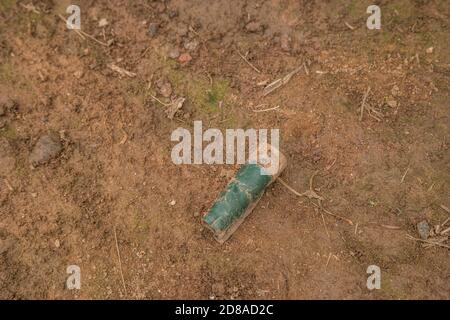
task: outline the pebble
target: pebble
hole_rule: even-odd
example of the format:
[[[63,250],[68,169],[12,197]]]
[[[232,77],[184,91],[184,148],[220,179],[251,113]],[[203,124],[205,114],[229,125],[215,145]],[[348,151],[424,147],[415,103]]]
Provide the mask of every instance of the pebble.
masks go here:
[[[157,86],[160,94],[165,97],[167,98],[171,96],[172,92],[172,88],[171,83],[163,79],[159,79],[156,83]]]
[[[60,247],[60,242],[57,238],[54,242],[55,247],[58,248]]]
[[[290,35],[284,34],[280,36],[280,45],[282,50],[288,52],[291,50],[290,43],[291,40],[289,36]]]
[[[428,54],[432,54],[434,50],[434,48],[432,47],[430,47],[426,49],[426,53]]]
[[[150,23],[148,29],[149,35],[152,37],[156,36],[156,35],[158,32],[159,28],[159,24],[157,23]]]
[[[74,76],[78,79],[81,79],[83,77],[84,73],[82,70],[78,70],[74,72]]]
[[[168,14],[169,18],[172,18],[170,19],[177,17],[178,15],[178,11],[176,10],[171,9],[173,10],[169,10]]]
[[[175,199],[174,201],[173,199],[169,204],[172,206],[174,206],[176,203]]]
[[[180,55],[180,53],[178,49],[177,48],[174,48],[170,49],[168,54],[169,58],[173,59],[177,59]]]
[[[191,61],[192,59],[191,55],[188,53],[184,53],[179,56],[179,61],[181,64],[185,64]]]
[[[426,240],[428,237],[430,233],[430,227],[427,221],[425,220],[422,221],[417,224],[417,226],[418,232],[421,238],[421,239]]]
[[[59,138],[56,134],[50,134],[48,135],[44,135],[40,137],[33,149],[30,155],[29,159],[31,164],[35,165],[39,165],[43,164],[56,157],[62,150],[62,145]]]
[[[398,86],[396,85],[394,85],[391,91],[391,94],[394,96],[399,96],[400,92],[400,90]]]
[[[262,31],[262,27],[260,23],[256,22],[249,22],[245,27],[245,28],[248,32],[255,33],[261,31]]]
[[[389,100],[386,102],[388,106],[392,108],[396,108],[398,104],[396,100]]]
[[[184,48],[189,51],[195,51],[197,48],[199,44],[200,43],[196,40],[192,40],[192,41],[187,42],[184,44]]]
[[[104,27],[108,25],[109,24],[107,20],[108,19],[103,18],[101,20],[100,18],[99,25],[98,23],[99,27]]]

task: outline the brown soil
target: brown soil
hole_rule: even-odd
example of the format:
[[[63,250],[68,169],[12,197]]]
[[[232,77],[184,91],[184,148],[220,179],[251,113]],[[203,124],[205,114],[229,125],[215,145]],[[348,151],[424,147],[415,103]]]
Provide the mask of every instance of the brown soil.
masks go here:
[[[180,298],[307,299],[311,298],[364,299],[449,299],[449,249],[437,246],[424,249],[423,244],[407,238],[407,234],[419,238],[415,224],[425,219],[433,227],[450,216],[440,205],[450,207],[450,106],[450,4],[448,0],[376,0],[382,11],[382,30],[368,30],[366,8],[374,1],[214,0],[127,1],[80,1],[82,30],[108,46],[68,30],[57,14],[67,16],[65,10],[71,1],[33,1],[35,11],[22,7],[32,1],[1,0],[0,9],[0,299],[138,298],[153,299]],[[229,241],[220,246],[201,224],[201,216],[227,182],[236,167],[172,164],[170,133],[179,126],[191,128],[195,119],[213,128],[280,128],[281,147],[289,162],[281,178],[300,192],[308,190],[310,177],[315,171],[314,190],[324,198],[323,208],[352,220],[353,226],[318,210],[314,200],[297,197],[276,181],[265,194],[259,204]],[[40,136],[57,133],[62,143],[61,150],[42,165],[30,166],[30,155]],[[264,98],[258,82],[276,80],[304,63],[306,67],[286,85]],[[172,121],[152,95],[167,103],[169,95],[187,99]],[[81,267],[81,290],[66,290],[66,266],[74,264]],[[366,268],[375,263],[382,271],[381,290],[368,291]],[[116,227],[126,292],[122,284],[114,237]],[[170,57],[176,50],[193,58],[183,65]],[[135,74],[135,78],[121,75],[107,66],[112,63]],[[360,122],[360,103],[370,85],[365,114]],[[254,114],[253,109],[262,104],[280,109]],[[257,73],[240,57],[238,50],[261,72]],[[154,36],[149,34],[149,24],[158,23]],[[105,18],[109,24],[99,28],[100,19]],[[217,107],[223,100],[223,111]]]

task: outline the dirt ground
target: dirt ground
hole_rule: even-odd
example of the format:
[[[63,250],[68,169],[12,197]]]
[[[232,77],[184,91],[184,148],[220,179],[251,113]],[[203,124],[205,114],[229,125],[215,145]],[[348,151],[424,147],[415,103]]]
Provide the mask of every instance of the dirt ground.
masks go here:
[[[434,229],[449,217],[450,197],[450,2],[446,0],[351,1],[261,0],[76,1],[81,9],[81,34],[69,29],[57,14],[67,17],[66,8],[72,1],[28,1],[0,0],[0,299],[313,299],[450,299],[448,232],[440,235],[433,231],[422,243],[416,225],[423,219]],[[171,160],[171,132],[178,127],[193,128],[193,120],[202,120],[205,128],[280,128],[281,148],[289,162],[281,178],[300,193],[308,189],[312,175],[314,191],[324,198],[322,211],[315,200],[296,196],[278,181],[271,185],[253,212],[227,243],[219,245],[201,223],[201,218],[237,167],[224,165],[174,165]],[[51,159],[31,165],[36,142],[47,134],[61,144]],[[366,9],[373,1],[382,8],[382,30],[368,30]],[[303,68],[285,85],[264,98],[262,85],[282,77],[299,66]],[[81,270],[81,290],[66,289],[66,267],[77,264]],[[381,267],[381,290],[368,290],[366,286],[368,265]],[[173,119],[168,118],[164,104],[179,96],[187,99]],[[111,64],[133,73],[127,75],[112,69]],[[369,87],[366,102],[361,114],[362,101]]]

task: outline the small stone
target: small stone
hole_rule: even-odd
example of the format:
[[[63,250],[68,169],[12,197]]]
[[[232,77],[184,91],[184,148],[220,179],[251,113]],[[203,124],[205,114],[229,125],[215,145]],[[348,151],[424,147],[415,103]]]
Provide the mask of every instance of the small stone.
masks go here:
[[[182,64],[186,64],[192,60],[192,58],[190,54],[188,53],[184,53],[179,56],[179,62]]]
[[[160,94],[166,98],[171,96],[172,92],[172,87],[170,83],[171,82],[166,81],[163,79],[159,79],[156,83],[156,85],[158,88]]]
[[[169,10],[168,14],[169,18],[173,19],[174,18],[178,16],[178,11],[173,9],[171,10]]]
[[[200,215],[201,214],[197,211],[194,212],[194,217],[199,217]]]
[[[32,165],[40,165],[45,163],[59,155],[62,150],[62,145],[59,138],[56,134],[51,134],[47,135],[44,135],[41,137],[39,139],[31,152],[29,160]]]
[[[398,104],[396,100],[389,100],[386,102],[388,106],[392,108],[396,108]]]
[[[81,79],[82,78],[84,74],[82,70],[78,70],[74,72],[74,76],[78,79]]]
[[[434,52],[434,48],[432,47],[430,47],[426,49],[426,53],[428,54],[432,54]]]
[[[173,48],[169,50],[168,54],[169,58],[173,59],[177,59],[180,55],[180,53],[178,49],[177,48]]]
[[[152,37],[156,36],[156,35],[158,32],[159,28],[159,24],[157,23],[150,23],[148,29],[149,35]]]
[[[172,200],[169,204],[171,205],[169,206],[175,206],[176,202],[176,200]]]
[[[162,96],[166,97],[166,98],[171,96],[172,92],[172,88],[170,84],[171,83],[166,83],[160,88],[160,92]]]
[[[58,248],[60,247],[60,242],[57,238],[54,242],[55,247]]]
[[[284,34],[280,36],[280,45],[282,50],[288,52],[291,50],[290,44],[291,40],[289,36],[290,35]]]
[[[400,90],[398,86],[396,85],[394,85],[391,91],[392,95],[395,96],[399,96],[400,92]]]
[[[189,51],[195,51],[197,48],[199,44],[200,43],[196,40],[191,40],[193,41],[190,41],[184,44],[184,48]]]
[[[418,232],[421,238],[421,239],[426,240],[428,237],[430,233],[430,227],[427,221],[425,220],[422,221],[417,224],[417,226]]]
[[[108,25],[109,24],[107,20],[108,19],[103,18],[101,20],[100,18],[99,25],[98,23],[99,27],[104,27]]]
[[[262,31],[262,25],[260,23],[256,22],[249,22],[245,27],[246,31],[253,33],[259,32]]]

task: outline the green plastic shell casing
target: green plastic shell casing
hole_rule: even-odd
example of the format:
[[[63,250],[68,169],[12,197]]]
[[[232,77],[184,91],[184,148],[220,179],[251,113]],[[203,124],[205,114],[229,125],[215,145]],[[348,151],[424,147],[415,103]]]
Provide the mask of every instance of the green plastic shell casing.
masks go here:
[[[221,243],[225,242],[237,228],[245,217],[253,208],[253,207],[263,194],[266,187],[273,181],[273,176],[266,174],[262,174],[265,169],[257,164],[244,164],[238,171],[233,178],[219,195],[207,213],[203,218],[203,222],[214,234],[216,239]]]

